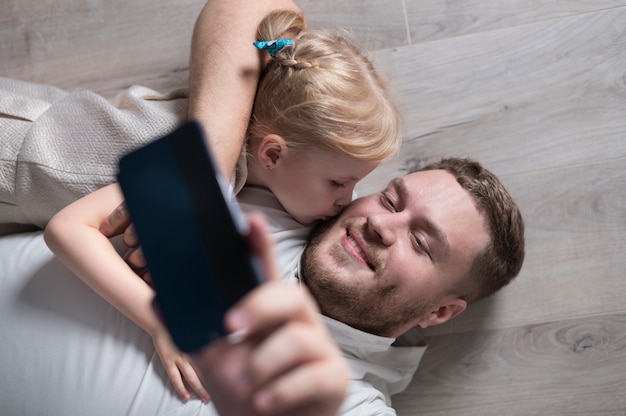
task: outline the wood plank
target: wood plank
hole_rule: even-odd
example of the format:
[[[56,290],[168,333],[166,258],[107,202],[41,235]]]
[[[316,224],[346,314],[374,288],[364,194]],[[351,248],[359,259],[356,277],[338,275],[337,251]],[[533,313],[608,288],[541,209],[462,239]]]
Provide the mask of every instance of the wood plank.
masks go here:
[[[413,381],[407,390],[392,399],[399,415],[441,416],[454,414],[473,415],[549,415],[554,416],[623,415],[626,405],[626,313],[518,327],[509,329],[445,335],[430,338],[428,348]]]
[[[356,42],[366,50],[370,51],[401,46],[410,44],[403,5],[403,0],[371,0],[365,1],[295,0],[303,12],[311,27],[315,28],[334,29],[340,28],[349,30],[354,35]]]
[[[186,85],[190,41],[194,22],[204,4],[204,0],[184,0],[173,3],[160,0],[148,2],[142,0],[93,2],[89,1],[64,1],[48,0],[44,1],[4,0],[0,27],[0,75],[29,81],[52,84],[69,90],[79,87],[99,92],[106,96],[112,96],[119,90],[133,84],[139,84],[159,88]]]
[[[544,171],[504,178],[505,184],[518,203],[525,219],[526,229],[526,259],[521,273],[513,283],[492,297],[478,303],[450,322],[427,330],[427,334],[446,333],[505,327],[626,311],[624,296],[626,292],[626,194],[626,158],[592,165],[584,165],[550,171]]]
[[[406,1],[407,20],[410,28],[411,43],[416,43],[465,35],[567,17],[612,8],[626,6],[626,0],[603,0],[590,2],[582,0],[554,0],[549,2],[538,0],[511,0],[492,2],[481,0],[421,0],[419,1]]]
[[[380,169],[368,180],[377,189],[381,184],[380,175],[386,179],[404,172],[411,166],[447,155],[473,156],[481,160],[498,174],[503,175],[622,157],[626,155],[626,81],[624,70],[626,66],[626,7],[523,26],[377,52],[377,62],[389,73],[401,95],[402,106],[405,116],[405,141],[400,157]]]
[[[0,17],[0,75],[35,82],[55,85],[66,89],[83,88],[92,90],[110,98],[120,90],[134,84],[140,84],[164,91],[187,85],[189,48],[193,24],[203,5],[205,0],[186,0],[174,3],[159,0],[151,1],[138,0],[97,2],[60,0],[5,0]],[[326,1],[299,1],[312,26],[323,28],[346,28],[354,33],[356,41],[365,48],[376,49],[408,44],[408,35],[401,0],[380,0],[363,3]]]

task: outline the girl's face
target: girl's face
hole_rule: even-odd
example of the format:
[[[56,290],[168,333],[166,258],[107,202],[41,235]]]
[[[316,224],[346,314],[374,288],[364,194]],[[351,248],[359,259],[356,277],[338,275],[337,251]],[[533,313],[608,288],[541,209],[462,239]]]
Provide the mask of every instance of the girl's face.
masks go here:
[[[295,150],[291,149],[284,155],[274,170],[274,179],[271,189],[287,212],[299,222],[305,225],[316,220],[323,220],[335,216],[347,205],[351,202],[354,188],[356,184],[376,167],[378,163],[358,160],[352,157],[337,153],[318,149],[309,149]]]

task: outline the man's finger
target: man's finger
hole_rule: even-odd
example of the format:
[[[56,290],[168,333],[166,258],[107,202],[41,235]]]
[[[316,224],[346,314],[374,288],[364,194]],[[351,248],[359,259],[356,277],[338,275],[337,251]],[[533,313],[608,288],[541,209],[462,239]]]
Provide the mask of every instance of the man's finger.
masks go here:
[[[139,245],[139,240],[135,230],[134,224],[130,223],[124,231],[123,238],[124,244],[128,247],[138,247]]]
[[[269,331],[285,323],[286,319],[304,322],[314,322],[319,319],[317,306],[305,288],[279,281],[266,284],[246,296],[227,313],[225,320],[227,328],[232,331],[237,331],[245,328],[249,332],[258,334]]]
[[[255,392],[253,399],[255,408],[265,414],[285,414],[303,416],[316,416],[320,414],[336,414],[345,396],[348,384],[347,369],[344,363],[339,359],[328,359],[313,362],[295,369],[279,378],[274,382]]]
[[[124,202],[123,202],[114,209],[114,210],[100,226],[100,232],[101,232],[108,237],[118,235],[125,231],[130,224],[130,216],[127,210],[126,206]]]
[[[147,263],[143,254],[141,247],[138,247],[129,251],[127,255],[125,256],[125,260],[131,268],[139,274],[144,273],[147,268]]]
[[[330,341],[320,323],[310,324],[293,322],[279,328],[261,342],[255,351],[249,364],[248,373],[251,385],[255,388],[265,385],[302,365],[335,356],[339,357],[339,352]]]

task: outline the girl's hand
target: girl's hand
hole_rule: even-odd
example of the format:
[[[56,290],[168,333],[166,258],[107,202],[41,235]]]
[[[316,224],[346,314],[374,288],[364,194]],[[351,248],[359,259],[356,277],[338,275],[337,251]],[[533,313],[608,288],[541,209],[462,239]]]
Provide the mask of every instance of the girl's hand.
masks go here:
[[[191,396],[186,386],[187,385],[198,395],[203,402],[209,402],[210,396],[204,387],[191,363],[190,358],[176,347],[167,331],[164,328],[152,337],[156,350],[162,362],[168,376],[172,383],[175,390],[183,401],[187,401]]]

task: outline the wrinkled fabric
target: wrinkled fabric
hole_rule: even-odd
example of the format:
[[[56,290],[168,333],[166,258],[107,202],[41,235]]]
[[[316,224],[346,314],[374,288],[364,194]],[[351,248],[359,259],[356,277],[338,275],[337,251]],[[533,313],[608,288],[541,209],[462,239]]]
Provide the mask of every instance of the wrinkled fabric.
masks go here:
[[[171,131],[187,117],[187,90],[181,89],[164,95],[145,87],[135,86],[123,91],[110,102],[93,92],[81,90],[69,92],[50,86],[34,84],[7,78],[0,78],[0,224],[12,224],[33,225],[42,229],[54,214],[66,205],[103,186],[116,181],[118,159],[124,154]]]

